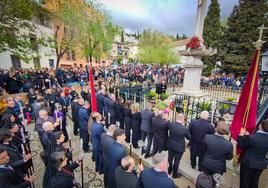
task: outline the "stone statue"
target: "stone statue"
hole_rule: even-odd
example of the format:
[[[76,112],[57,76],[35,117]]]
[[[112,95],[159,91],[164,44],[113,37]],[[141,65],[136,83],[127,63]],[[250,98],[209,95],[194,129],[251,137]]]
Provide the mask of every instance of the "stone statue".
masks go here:
[[[206,8],[207,0],[198,0],[197,14],[196,18],[196,22],[195,35],[199,37],[201,39],[202,39],[203,33],[204,22],[206,15]]]

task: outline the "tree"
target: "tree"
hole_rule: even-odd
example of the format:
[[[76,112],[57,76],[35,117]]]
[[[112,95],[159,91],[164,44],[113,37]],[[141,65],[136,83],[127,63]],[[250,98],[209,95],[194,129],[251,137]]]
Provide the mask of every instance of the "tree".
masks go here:
[[[221,31],[220,14],[220,6],[218,2],[218,0],[211,0],[211,2],[207,15],[205,19],[204,28],[204,33],[203,38],[204,36],[204,42],[205,46],[214,48],[219,49],[221,37],[222,37]],[[219,58],[217,54],[214,55],[209,57],[206,57],[202,58],[203,62],[206,67],[203,72],[204,75],[209,75],[214,68]]]
[[[258,41],[259,33],[258,27],[265,23],[266,27],[268,23],[267,18],[265,18],[265,13],[268,12],[268,7],[267,0],[240,0],[238,6],[235,6],[232,13],[228,19],[226,28],[224,28],[224,34],[221,42],[220,53],[222,68],[225,72],[229,73],[242,74],[246,73],[249,67],[255,49],[254,42]],[[265,51],[268,49],[268,45],[266,42],[261,50]],[[264,36],[268,36],[268,30],[264,31]]]
[[[172,64],[179,63],[179,59],[178,57],[172,49],[172,42],[169,37],[166,36],[161,33],[154,31],[154,32],[150,30],[144,30],[143,34],[140,39],[139,48],[139,61],[145,64],[161,64],[159,65]]]
[[[104,56],[111,50],[113,41],[116,35],[119,34],[119,28],[113,25],[109,17],[103,8],[101,4],[91,1],[86,2],[87,6],[80,10],[80,16],[77,23],[78,26],[76,27],[80,45],[80,48],[84,55],[91,64],[94,57],[98,61]]]
[[[187,35],[185,34],[183,34],[181,38],[182,39],[187,39]]]
[[[176,39],[177,41],[180,40],[179,34],[177,33],[176,35]]]
[[[17,56],[27,62],[34,57],[37,58],[39,55],[36,47],[43,44],[42,36],[34,41],[34,43],[32,39],[36,36],[33,36],[37,28],[32,22],[33,17],[38,14],[45,12],[37,3],[36,1],[32,0],[19,0],[21,1],[13,0],[1,0],[0,3],[0,53],[2,52],[9,51],[13,54]]]
[[[121,36],[121,42],[124,43],[124,31],[122,29]]]
[[[54,49],[55,48],[57,60],[56,58],[56,69],[58,69],[60,62],[60,61],[64,55],[68,52],[70,52],[77,51],[78,41],[77,32],[77,27],[78,27],[77,23],[79,19],[81,19],[79,11],[85,6],[84,2],[80,0],[46,0],[45,5],[45,6],[50,13],[50,16],[53,23],[54,31],[54,36],[50,40],[51,45]]]

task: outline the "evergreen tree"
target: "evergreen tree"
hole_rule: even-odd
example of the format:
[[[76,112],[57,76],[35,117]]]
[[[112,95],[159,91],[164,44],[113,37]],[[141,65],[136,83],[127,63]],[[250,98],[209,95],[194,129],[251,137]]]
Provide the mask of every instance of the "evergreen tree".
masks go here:
[[[220,6],[218,2],[218,0],[211,0],[211,5],[210,3],[209,9],[207,15],[205,19],[204,28],[204,33],[203,38],[204,36],[204,42],[205,46],[214,48],[218,49],[220,44],[221,33],[220,14]],[[205,57],[202,59],[206,67],[203,72],[204,75],[209,75],[214,68],[217,60],[219,59],[217,54],[214,55],[210,57]]]
[[[259,34],[258,28],[263,24],[268,25],[268,21],[265,17],[265,13],[268,12],[268,7],[267,0],[240,0],[238,6],[235,6],[232,13],[228,19],[227,23],[227,27],[225,29],[223,39],[221,43],[220,53],[222,64],[222,68],[225,72],[229,73],[242,74],[247,72],[253,56],[255,48],[254,43],[258,40]],[[268,46],[266,42],[261,50],[265,51],[268,49]],[[268,30],[264,31],[264,36],[268,36]]]
[[[124,31],[122,31],[121,34],[121,42],[124,43]]]
[[[181,38],[182,39],[187,39],[187,38],[186,34],[183,34]]]
[[[180,41],[180,38],[177,32],[176,37],[177,42],[179,39]]]

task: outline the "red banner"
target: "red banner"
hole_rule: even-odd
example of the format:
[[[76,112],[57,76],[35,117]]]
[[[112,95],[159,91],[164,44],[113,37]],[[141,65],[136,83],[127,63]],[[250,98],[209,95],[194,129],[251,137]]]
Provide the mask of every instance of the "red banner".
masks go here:
[[[236,110],[234,116],[231,126],[231,135],[234,140],[237,140],[240,132],[241,128],[245,128],[250,134],[253,133],[254,130],[256,126],[257,103],[258,90],[259,70],[259,66],[258,68],[259,63],[260,49],[256,49],[254,57],[252,61],[251,66],[246,79]],[[237,154],[241,154],[241,150],[237,149]]]

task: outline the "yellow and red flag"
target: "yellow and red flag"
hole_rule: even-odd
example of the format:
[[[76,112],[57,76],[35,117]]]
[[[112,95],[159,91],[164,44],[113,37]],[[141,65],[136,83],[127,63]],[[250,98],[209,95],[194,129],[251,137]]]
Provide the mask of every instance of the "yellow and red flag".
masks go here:
[[[231,126],[231,135],[234,140],[237,140],[241,129],[243,128],[251,134],[252,134],[256,126],[257,104],[258,89],[259,71],[259,66],[260,48],[257,48],[251,64],[249,72],[248,72],[246,80],[237,106]],[[239,148],[237,148],[237,155],[240,155],[243,151]]]

